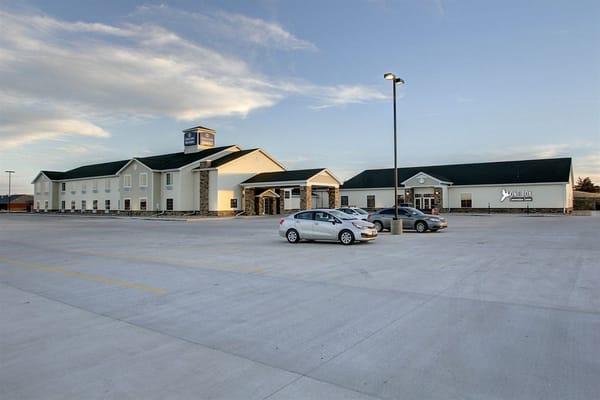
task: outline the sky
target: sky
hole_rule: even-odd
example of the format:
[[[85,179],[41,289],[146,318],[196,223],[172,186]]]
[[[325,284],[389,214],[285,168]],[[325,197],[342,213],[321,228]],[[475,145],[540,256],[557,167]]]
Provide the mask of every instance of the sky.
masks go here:
[[[32,193],[31,181],[39,170],[65,170],[86,164],[182,151],[184,129],[200,124],[217,130],[217,146],[237,144],[244,148],[261,147],[291,169],[325,167],[344,180],[367,168],[381,168],[393,166],[392,87],[382,74],[392,71],[407,82],[398,89],[398,154],[400,166],[494,161],[573,156],[575,176],[588,176],[600,183],[600,4],[596,1],[357,0],[339,1],[165,1],[161,2],[115,1],[0,1],[0,194],[8,190],[6,170],[13,170],[13,192]]]

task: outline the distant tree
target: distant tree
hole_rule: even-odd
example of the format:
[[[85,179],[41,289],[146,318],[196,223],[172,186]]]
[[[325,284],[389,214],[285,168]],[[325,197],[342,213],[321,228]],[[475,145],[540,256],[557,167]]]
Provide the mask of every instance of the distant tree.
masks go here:
[[[593,193],[597,191],[597,188],[593,183],[589,177],[581,178],[583,177],[578,177],[576,184],[575,189],[579,191],[589,192]]]

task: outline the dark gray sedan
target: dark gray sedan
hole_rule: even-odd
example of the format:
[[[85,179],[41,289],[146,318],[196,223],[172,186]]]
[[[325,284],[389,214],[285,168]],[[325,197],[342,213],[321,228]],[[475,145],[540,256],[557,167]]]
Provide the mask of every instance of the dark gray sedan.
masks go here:
[[[435,215],[426,214],[417,209],[410,207],[398,207],[398,216],[402,221],[403,229],[410,230],[415,230],[420,233],[426,232],[428,230],[435,232],[448,226],[448,224],[445,218]],[[373,213],[369,215],[368,220],[373,223],[378,231],[380,232],[385,229],[390,229],[391,223],[394,217],[394,208],[386,208]]]

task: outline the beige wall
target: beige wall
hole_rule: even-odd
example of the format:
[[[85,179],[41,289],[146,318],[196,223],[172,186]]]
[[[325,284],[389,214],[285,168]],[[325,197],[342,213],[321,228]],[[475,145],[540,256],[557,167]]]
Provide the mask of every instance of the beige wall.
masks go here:
[[[567,184],[563,184],[511,185],[485,186],[451,186],[448,191],[449,201],[448,208],[460,208],[461,193],[471,193],[472,197],[472,208],[487,208],[488,206],[492,208],[527,208],[559,208],[572,207],[567,204]],[[502,189],[509,191],[532,191],[533,201],[527,202],[506,200],[501,203]]]
[[[152,170],[147,167],[143,164],[136,160],[133,160],[126,168],[122,170],[119,177],[120,197],[121,209],[124,209],[124,199],[131,199],[131,210],[136,211],[140,210],[139,203],[142,198],[146,198],[147,210],[154,210],[155,205],[154,199],[153,188],[154,182]],[[146,188],[140,185],[140,174],[146,174],[147,184]],[[127,189],[124,185],[125,175],[131,176],[131,187]]]
[[[217,168],[218,174],[210,174],[210,181],[211,201],[209,203],[209,211],[215,211],[243,210],[242,193],[240,183],[259,173],[277,171],[281,171],[284,169],[260,150],[259,150],[248,154],[222,166]],[[230,200],[237,197],[238,203],[237,209],[230,208]],[[211,193],[217,193],[217,198],[213,198]],[[216,186],[212,187],[214,181]],[[215,192],[212,191],[216,188]]]

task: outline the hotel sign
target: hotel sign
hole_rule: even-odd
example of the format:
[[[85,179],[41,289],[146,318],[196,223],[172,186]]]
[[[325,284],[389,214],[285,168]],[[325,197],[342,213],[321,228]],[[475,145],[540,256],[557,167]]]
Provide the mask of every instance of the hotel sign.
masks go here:
[[[531,191],[527,190],[518,190],[510,191],[503,189],[502,190],[500,202],[504,202],[506,200],[520,202],[528,202],[533,201],[533,196]]]
[[[200,143],[198,144],[205,146],[214,146],[215,142],[214,133],[210,132],[200,132]]]
[[[184,144],[185,146],[196,145],[197,143],[197,133],[193,131],[189,131],[184,133]]]

